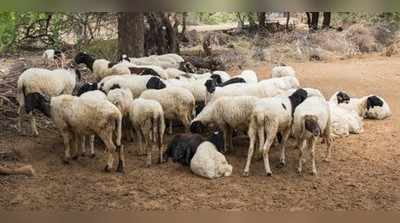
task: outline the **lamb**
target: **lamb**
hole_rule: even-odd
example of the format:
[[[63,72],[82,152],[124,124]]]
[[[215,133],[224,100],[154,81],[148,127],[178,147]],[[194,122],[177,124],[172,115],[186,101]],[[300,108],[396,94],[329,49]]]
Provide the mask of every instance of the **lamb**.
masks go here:
[[[338,137],[347,136],[351,133],[356,134],[362,133],[363,131],[363,124],[362,120],[355,111],[345,109],[335,103],[331,101],[329,103],[331,115],[331,120],[332,134],[334,137]]]
[[[118,64],[116,64],[104,59],[96,59],[87,53],[81,52],[82,53],[78,53],[75,57],[74,60],[76,64],[85,64],[93,73],[98,81],[104,78],[105,77],[113,75],[118,75],[131,74],[131,73],[128,66],[121,64],[117,65],[119,66],[114,66]]]
[[[169,144],[164,154],[164,161],[168,161],[169,158],[172,158],[173,162],[177,162],[185,166],[190,166],[191,170],[196,174],[210,179],[226,176],[230,176],[232,172],[232,166],[228,164],[225,158],[216,148],[215,143],[220,144],[220,142],[208,141],[202,136],[198,134],[184,134],[176,134]],[[209,140],[216,139],[213,134]],[[219,137],[217,141],[220,141]]]
[[[354,111],[362,118],[376,119],[381,120],[391,116],[391,111],[389,106],[384,99],[380,97],[375,95],[371,95],[360,98],[354,98],[350,97],[347,93],[340,91],[331,96],[330,101],[334,103],[339,105],[339,106],[348,110]]]
[[[258,78],[256,73],[254,71],[250,70],[243,70],[241,74],[236,76],[236,77],[240,77],[244,79],[247,82],[245,83],[254,84],[258,82]]]
[[[47,116],[52,118],[55,125],[63,137],[65,148],[64,162],[68,164],[71,158],[71,142],[73,142],[73,147],[77,150],[79,137],[90,135],[97,134],[106,146],[107,159],[107,163],[104,170],[110,172],[113,165],[113,152],[118,151],[118,163],[117,172],[123,172],[125,164],[124,160],[123,149],[121,141],[122,115],[118,108],[111,103],[105,100],[96,100],[85,98],[81,98],[69,95],[63,95],[51,98],[50,101],[40,94],[35,92],[26,96],[32,103],[34,109],[37,109]],[[114,145],[113,134],[116,133],[116,139]],[[78,158],[77,155],[73,157]]]
[[[148,89],[162,89],[166,87],[165,83],[158,78],[150,75],[139,76],[133,75],[117,75],[115,76],[111,76],[104,79],[98,83],[99,89],[107,93],[111,90],[117,88],[126,88],[130,90],[132,94],[133,98],[139,97],[141,93]]]
[[[228,148],[232,148],[232,133],[233,129],[239,129],[237,130],[247,131],[250,122],[250,118],[255,105],[258,98],[253,96],[240,96],[236,97],[223,97],[219,99],[212,103],[209,103],[200,114],[195,117],[192,122],[190,128],[192,133],[199,133],[203,131],[209,124],[216,124],[218,128],[223,131],[225,145],[224,146],[224,152],[228,152]]]
[[[296,73],[294,69],[290,66],[282,65],[278,65],[280,66],[275,66],[272,70],[271,74],[272,78],[278,78],[288,76],[296,77]]]
[[[73,70],[58,69],[51,71],[46,69],[36,68],[32,68],[23,72],[19,77],[17,83],[17,99],[19,106],[17,111],[19,118],[17,126],[18,130],[21,131],[22,113],[22,109],[25,107],[26,114],[29,114],[31,121],[31,127],[34,135],[37,136],[39,135],[38,131],[36,127],[36,122],[32,112],[33,110],[31,102],[26,100],[26,95],[36,92],[45,95],[50,96],[57,96],[63,94],[72,94],[77,82],[80,81],[81,77],[79,70],[71,71]]]
[[[146,164],[149,168],[152,160],[151,156],[152,148],[157,145],[159,150],[160,158],[160,163],[163,162],[163,151],[162,147],[163,143],[165,128],[164,112],[160,103],[154,100],[149,100],[141,98],[139,98],[132,101],[129,107],[129,114],[130,120],[138,137],[140,153],[144,152],[143,151],[142,140],[143,137],[147,146],[147,159]]]
[[[196,152],[192,158],[190,163],[190,167],[193,173],[209,179],[213,179],[228,176],[232,174],[233,167],[228,163],[224,155],[217,151],[216,147],[211,143],[206,141],[206,142],[201,143],[198,147]]]
[[[258,135],[259,143],[259,151],[263,153],[265,169],[268,176],[272,175],[271,169],[269,163],[269,151],[275,137],[280,134],[280,138],[281,155],[280,162],[283,167],[286,163],[285,156],[285,144],[290,134],[293,114],[298,106],[307,98],[308,94],[304,89],[298,89],[288,97],[276,96],[276,97],[260,99],[256,104],[252,114],[251,115],[251,121],[249,127],[248,133],[250,141],[247,160],[243,175],[248,176],[249,175],[251,160],[253,155],[257,137]],[[266,134],[266,139],[264,142],[265,136]]]
[[[143,92],[140,96],[140,98],[154,100],[158,101],[161,105],[164,111],[165,119],[168,119],[170,122],[170,128],[169,133],[172,134],[172,120],[179,120],[188,131],[190,122],[195,111],[195,99],[191,92],[183,88],[177,87],[168,87],[163,89],[157,90],[147,90]]]
[[[282,78],[275,78],[264,80],[254,84],[242,83],[229,85],[225,87],[221,88],[217,88],[214,93],[208,101],[210,103],[222,97],[227,96],[253,96],[261,98],[268,97],[272,97],[283,93],[288,90],[292,89],[296,89],[300,87],[298,80],[294,77],[284,77]]]
[[[59,50],[49,49],[45,51],[42,56],[43,62],[43,63],[46,67],[49,63],[55,63],[56,67],[58,68],[62,68],[64,67],[65,59],[65,54],[61,51]]]
[[[302,168],[304,160],[304,148],[307,144],[307,147],[310,151],[311,155],[312,167],[312,171],[313,175],[317,175],[317,171],[315,163],[315,144],[318,137],[323,137],[327,145],[327,155],[325,160],[329,161],[331,154],[331,121],[330,110],[329,106],[327,102],[324,98],[312,96],[308,98],[302,103],[297,107],[294,113],[292,129],[293,135],[297,142],[297,146],[300,152],[299,159],[298,173],[302,174]]]
[[[164,154],[164,161],[168,161],[169,158],[171,158],[173,162],[177,162],[183,165],[184,166],[189,166],[192,159],[197,150],[198,146],[202,143],[206,141],[204,137],[199,134],[194,134],[187,133],[183,134],[179,134],[175,135],[169,144],[168,143],[167,149]]]

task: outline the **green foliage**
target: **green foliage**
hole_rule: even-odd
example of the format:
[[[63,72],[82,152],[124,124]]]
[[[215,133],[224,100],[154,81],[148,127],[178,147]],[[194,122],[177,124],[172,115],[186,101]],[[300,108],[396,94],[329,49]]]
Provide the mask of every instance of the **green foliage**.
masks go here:
[[[1,12],[0,15],[0,52],[2,52],[9,47],[9,45],[13,43],[16,37],[16,13],[12,12]]]
[[[234,13],[222,12],[215,12],[211,13],[203,12],[198,12],[200,13],[196,13],[200,23],[203,24],[212,25],[225,23],[236,22],[236,17]]]

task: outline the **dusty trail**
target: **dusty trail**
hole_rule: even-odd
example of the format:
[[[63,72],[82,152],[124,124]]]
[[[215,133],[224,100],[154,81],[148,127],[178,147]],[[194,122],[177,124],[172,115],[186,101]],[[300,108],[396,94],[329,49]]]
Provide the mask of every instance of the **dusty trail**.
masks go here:
[[[329,163],[321,162],[325,151],[324,145],[317,144],[317,165],[320,175],[316,178],[308,174],[310,167],[307,162],[304,177],[297,176],[295,169],[298,151],[288,149],[288,166],[283,169],[276,169],[279,160],[277,151],[272,149],[272,164],[273,177],[265,177],[262,161],[253,162],[249,178],[240,177],[247,152],[247,140],[242,137],[234,140],[237,149],[227,157],[234,167],[234,172],[232,177],[210,181],[194,176],[190,171],[172,163],[155,165],[148,169],[144,165],[144,157],[136,157],[134,144],[128,145],[126,157],[127,167],[125,175],[103,173],[101,170],[105,162],[101,154],[102,145],[98,146],[96,159],[83,158],[66,167],[61,161],[63,146],[61,137],[52,130],[40,129],[40,136],[36,138],[20,135],[10,130],[3,132],[0,137],[0,147],[14,148],[34,166],[38,176],[31,178],[20,176],[0,176],[0,207],[4,210],[44,210],[51,209],[74,210],[125,209],[137,210],[208,209],[259,210],[400,210],[400,119],[399,115],[400,109],[400,58],[370,57],[361,59],[355,59],[325,63],[290,63],[298,72],[302,86],[320,88],[327,98],[338,89],[349,91],[355,96],[370,94],[382,95],[390,105],[394,115],[389,119],[382,121],[365,121],[365,133],[335,140],[333,160]],[[269,77],[270,69],[262,63],[258,69],[263,79]]]

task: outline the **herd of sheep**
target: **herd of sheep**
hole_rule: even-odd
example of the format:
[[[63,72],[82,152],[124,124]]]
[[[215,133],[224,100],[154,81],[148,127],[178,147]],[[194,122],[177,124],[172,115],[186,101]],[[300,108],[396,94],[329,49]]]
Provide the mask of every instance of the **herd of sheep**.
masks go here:
[[[246,133],[250,140],[247,159],[243,174],[248,177],[254,150],[263,157],[266,174],[272,175],[269,160],[269,152],[273,144],[280,149],[280,166],[286,166],[286,148],[289,138],[293,138],[300,153],[298,161],[298,173],[302,172],[305,150],[309,151],[311,156],[312,174],[317,175],[314,152],[317,140],[320,136],[327,146],[326,160],[331,157],[332,137],[360,134],[363,130],[363,118],[383,119],[392,115],[388,105],[380,96],[371,95],[360,98],[354,98],[344,91],[338,91],[328,101],[319,90],[311,88],[302,88],[292,67],[282,64],[275,66],[272,70],[272,78],[259,81],[255,71],[247,70],[234,77],[223,71],[213,71],[208,73],[198,74],[195,67],[177,54],[169,54],[139,58],[129,58],[124,54],[116,64],[104,59],[97,59],[84,52],[78,53],[73,60],[72,67],[64,69],[65,56],[61,51],[49,50],[42,55],[45,63],[54,62],[59,69],[51,70],[40,68],[32,68],[25,71],[19,77],[17,87],[18,113],[20,117],[17,126],[21,130],[21,115],[24,110],[30,117],[33,135],[39,135],[33,113],[34,109],[51,118],[63,138],[65,147],[64,162],[67,163],[81,155],[95,156],[94,143],[95,136],[99,137],[105,145],[105,152],[107,160],[105,171],[112,171],[115,152],[118,158],[117,171],[123,173],[125,166],[124,149],[121,140],[138,140],[138,154],[147,155],[146,165],[150,167],[152,160],[152,152],[156,147],[159,153],[158,160],[161,164],[170,158],[174,161],[190,167],[193,172],[203,177],[214,178],[232,175],[232,167],[223,155],[233,148],[232,137]],[[93,83],[80,83],[81,75],[77,68],[79,64],[85,64],[97,81]],[[164,138],[167,128],[170,135],[179,124],[184,127],[185,133],[175,135],[168,145],[164,147]],[[90,154],[86,149],[86,143],[90,141]]]

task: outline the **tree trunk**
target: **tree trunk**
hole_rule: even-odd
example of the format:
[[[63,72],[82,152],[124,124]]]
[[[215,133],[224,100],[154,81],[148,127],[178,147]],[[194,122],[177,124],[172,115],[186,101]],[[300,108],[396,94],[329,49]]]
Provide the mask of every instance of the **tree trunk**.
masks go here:
[[[258,23],[260,28],[265,28],[266,18],[266,12],[259,12],[258,14],[257,12],[258,19]]]
[[[324,12],[323,15],[324,19],[323,17],[323,24],[322,28],[324,29],[328,29],[330,28],[331,18],[331,12]]]
[[[177,33],[178,31],[176,26],[176,29],[173,27],[169,18],[168,14],[164,13],[161,13],[159,14],[162,19],[162,21],[164,25],[166,28],[167,39],[169,48],[168,52],[171,53],[178,53],[179,55],[179,42],[177,37]]]
[[[127,54],[128,56],[139,57],[145,56],[144,55],[144,18],[142,13],[134,12],[123,12],[118,14],[118,42],[119,50],[120,54]]]
[[[307,24],[309,29],[311,29],[311,16],[309,12],[306,12],[307,20]]]
[[[290,17],[290,12],[286,12],[286,27],[285,25],[286,31],[289,31],[289,27]]]
[[[182,29],[181,33],[184,35],[186,31],[186,23],[188,14],[187,12],[183,12],[182,15]]]
[[[319,12],[311,12],[312,17],[311,20],[311,30],[316,31],[314,30],[318,30],[319,14]]]

